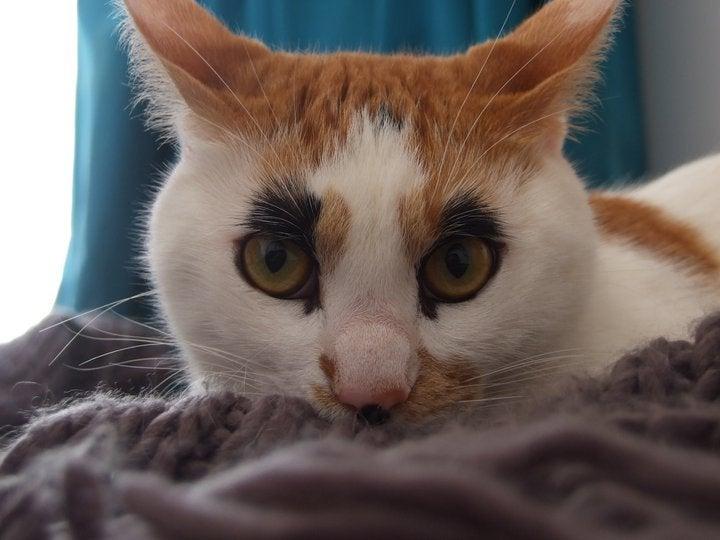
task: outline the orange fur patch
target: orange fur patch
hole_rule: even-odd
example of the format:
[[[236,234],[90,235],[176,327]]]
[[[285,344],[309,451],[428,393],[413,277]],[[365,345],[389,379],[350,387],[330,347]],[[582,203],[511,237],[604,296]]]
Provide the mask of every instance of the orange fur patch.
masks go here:
[[[424,348],[418,351],[420,361],[420,369],[417,380],[407,401],[399,407],[398,413],[404,418],[413,421],[424,419],[443,409],[459,402],[477,397],[479,386],[469,386],[466,382],[470,379],[478,376],[477,369],[468,362],[459,361],[450,363],[442,363],[427,352]]]
[[[437,236],[440,223],[441,209],[438,205],[430,205],[428,199],[424,196],[425,190],[404,196],[399,202],[398,211],[400,229],[409,262],[413,265],[418,264],[424,255],[428,246],[434,242]]]
[[[620,196],[595,193],[591,195],[589,201],[601,233],[631,243],[688,268],[696,273],[717,276],[720,272],[720,259],[711,247],[705,242],[700,233],[689,225],[678,220],[659,208],[645,203]]]
[[[346,246],[346,241],[350,228],[350,210],[347,204],[337,192],[330,190],[323,194],[321,210],[315,232],[315,242],[318,259],[323,273],[332,272],[344,251]]]
[[[322,371],[328,380],[331,384],[335,381],[336,371],[336,367],[334,362],[328,355],[322,354],[319,359],[319,365]]]
[[[311,389],[311,396],[315,404],[319,409],[322,412],[331,416],[336,416],[343,413],[352,412],[352,408],[348,406],[341,404],[328,386],[324,385],[313,385]]]

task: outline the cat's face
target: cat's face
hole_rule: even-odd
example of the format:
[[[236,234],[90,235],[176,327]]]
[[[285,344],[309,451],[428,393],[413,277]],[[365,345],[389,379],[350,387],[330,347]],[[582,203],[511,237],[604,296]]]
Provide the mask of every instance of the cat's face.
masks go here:
[[[376,56],[359,54],[301,55],[271,52],[259,43],[233,35],[191,1],[126,0],[135,25],[129,31],[140,84],[151,103],[155,122],[172,131],[180,143],[181,157],[158,196],[149,226],[148,259],[164,313],[184,352],[196,382],[253,394],[279,392],[309,398],[327,416],[348,415],[361,408],[371,418],[418,419],[493,393],[492,375],[508,362],[552,349],[577,316],[594,257],[594,232],[582,186],[560,152],[569,114],[592,75],[592,64],[615,8],[615,1],[555,0],[509,36],[451,57]]]

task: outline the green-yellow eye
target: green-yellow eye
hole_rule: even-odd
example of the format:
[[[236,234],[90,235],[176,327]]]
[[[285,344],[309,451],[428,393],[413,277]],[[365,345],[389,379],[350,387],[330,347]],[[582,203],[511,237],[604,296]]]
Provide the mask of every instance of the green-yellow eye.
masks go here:
[[[475,295],[487,282],[492,275],[494,264],[493,252],[486,242],[476,238],[462,238],[447,242],[434,250],[425,261],[421,271],[421,277],[424,286],[430,294],[438,300],[445,302],[460,302],[468,299]]]
[[[245,241],[241,248],[240,259],[240,270],[248,282],[256,288],[271,296],[279,298],[291,298],[299,292],[310,279],[313,273],[313,261],[301,248],[291,241],[258,235],[251,237]]]

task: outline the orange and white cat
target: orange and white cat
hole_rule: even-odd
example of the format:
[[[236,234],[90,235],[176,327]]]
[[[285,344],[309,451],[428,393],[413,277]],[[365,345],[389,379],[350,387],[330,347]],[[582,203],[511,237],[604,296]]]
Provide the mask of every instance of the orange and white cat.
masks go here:
[[[151,124],[177,141],[181,156],[158,193],[147,228],[147,259],[163,313],[184,354],[195,388],[226,388],[250,394],[281,393],[308,398],[328,418],[358,413],[370,422],[410,421],[438,414],[459,404],[507,397],[552,370],[568,370],[580,363],[595,368],[656,335],[684,337],[696,319],[720,306],[720,157],[707,158],[640,188],[622,193],[588,193],[561,151],[572,118],[583,109],[618,9],[616,0],[553,0],[509,35],[452,56],[375,55],[358,53],[304,54],[273,51],[257,41],[234,34],[192,0],[125,0],[125,31],[141,100],[147,101]]]

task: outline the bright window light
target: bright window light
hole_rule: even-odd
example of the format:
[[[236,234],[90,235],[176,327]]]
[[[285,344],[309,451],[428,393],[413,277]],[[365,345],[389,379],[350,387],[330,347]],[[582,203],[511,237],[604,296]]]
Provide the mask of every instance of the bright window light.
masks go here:
[[[4,75],[0,90],[3,125],[0,131],[2,154],[0,173],[0,344],[18,336],[48,313],[52,307],[59,285],[70,234],[76,74],[77,68],[77,16],[75,0],[47,2],[5,2],[0,27],[0,58]]]

